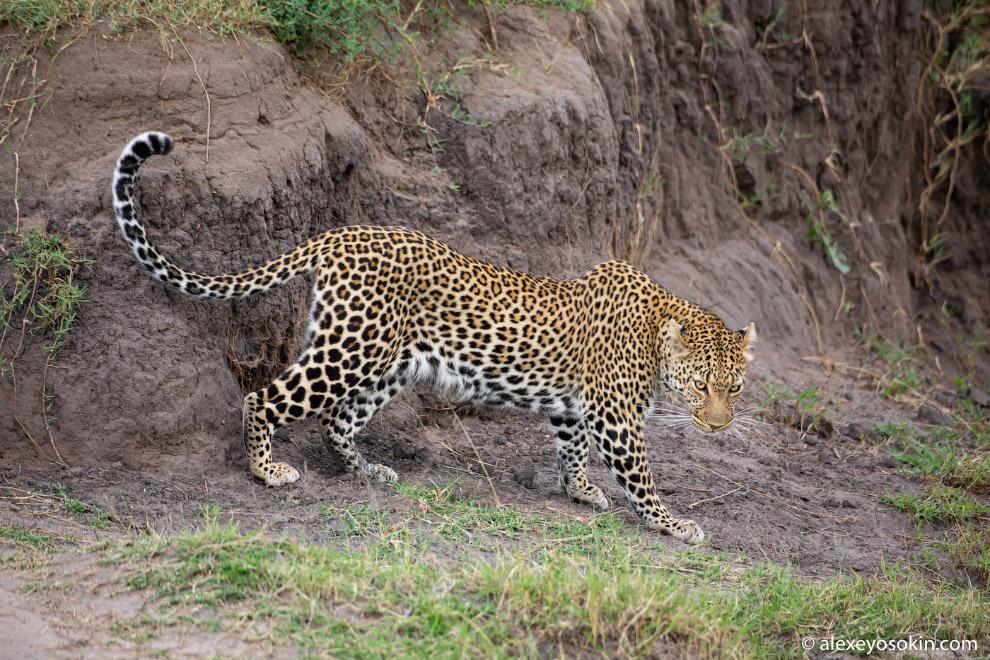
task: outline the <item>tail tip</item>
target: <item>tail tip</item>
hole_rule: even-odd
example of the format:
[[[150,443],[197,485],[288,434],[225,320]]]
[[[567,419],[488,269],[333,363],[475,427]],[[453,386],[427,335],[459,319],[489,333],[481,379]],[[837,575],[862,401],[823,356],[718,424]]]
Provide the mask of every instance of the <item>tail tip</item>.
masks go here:
[[[161,132],[153,131],[146,134],[147,140],[154,154],[159,155],[165,155],[169,153],[174,146],[174,140],[168,134]]]
[[[139,163],[153,155],[164,155],[169,153],[172,149],[174,145],[173,139],[168,135],[162,132],[154,131],[149,131],[135,137],[126,147],[123,155],[132,155],[138,158]]]

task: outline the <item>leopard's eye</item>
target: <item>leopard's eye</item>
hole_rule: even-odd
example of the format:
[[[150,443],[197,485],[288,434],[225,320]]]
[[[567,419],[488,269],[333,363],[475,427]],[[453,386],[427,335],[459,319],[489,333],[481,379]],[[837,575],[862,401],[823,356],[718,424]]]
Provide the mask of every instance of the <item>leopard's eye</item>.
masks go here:
[[[693,382],[694,387],[699,391],[703,393],[707,392],[708,388],[706,383],[702,380],[696,378]]]
[[[739,393],[742,389],[742,385],[740,384],[736,384],[731,386],[728,390],[729,395],[734,395]]]

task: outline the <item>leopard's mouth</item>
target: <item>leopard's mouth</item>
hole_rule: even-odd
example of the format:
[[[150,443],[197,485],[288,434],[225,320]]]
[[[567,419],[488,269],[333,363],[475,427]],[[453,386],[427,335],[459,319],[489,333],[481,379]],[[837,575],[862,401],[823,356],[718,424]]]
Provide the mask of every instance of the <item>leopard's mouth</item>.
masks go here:
[[[695,419],[694,422],[696,427],[704,432],[713,434],[719,432],[727,430],[732,427],[734,420],[730,420],[722,425],[715,425],[708,422],[703,422],[699,423],[699,420]]]

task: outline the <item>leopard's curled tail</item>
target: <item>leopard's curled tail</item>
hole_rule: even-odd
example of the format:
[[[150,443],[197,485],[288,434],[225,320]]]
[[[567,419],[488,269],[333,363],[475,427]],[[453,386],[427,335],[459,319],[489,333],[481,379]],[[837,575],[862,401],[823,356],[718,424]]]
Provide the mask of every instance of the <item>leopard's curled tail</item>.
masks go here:
[[[135,180],[138,169],[150,155],[167,155],[174,146],[173,138],[161,132],[148,132],[134,138],[124,149],[117,163],[113,180],[114,212],[125,238],[130,245],[137,259],[147,268],[154,278],[189,295],[201,298],[217,298],[226,299],[250,295],[284,283],[297,276],[315,270],[321,257],[312,239],[261,266],[236,273],[213,276],[204,275],[183,269],[173,264],[152,245],[139,218],[133,197]]]

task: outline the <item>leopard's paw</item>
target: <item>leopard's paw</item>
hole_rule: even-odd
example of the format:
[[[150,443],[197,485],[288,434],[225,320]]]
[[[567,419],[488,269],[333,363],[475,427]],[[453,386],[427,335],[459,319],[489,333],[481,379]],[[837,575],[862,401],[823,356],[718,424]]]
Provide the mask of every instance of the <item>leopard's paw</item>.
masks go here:
[[[274,487],[293,483],[299,480],[300,474],[297,469],[286,463],[273,463],[264,468],[265,475],[264,478],[266,485]]]
[[[379,464],[368,464],[364,471],[368,476],[381,482],[391,484],[398,481],[398,476],[396,472],[387,466]]]
[[[704,540],[705,535],[698,524],[691,520],[674,520],[667,530],[672,536],[689,544],[699,544]]]
[[[586,484],[582,489],[568,489],[562,478],[558,481],[565,493],[572,499],[592,506],[600,510],[605,510],[609,508],[610,504],[608,499],[600,488],[591,484]]]
[[[609,508],[610,502],[602,490],[598,487],[589,483],[585,489],[584,498],[585,502],[600,510],[605,510]]]

